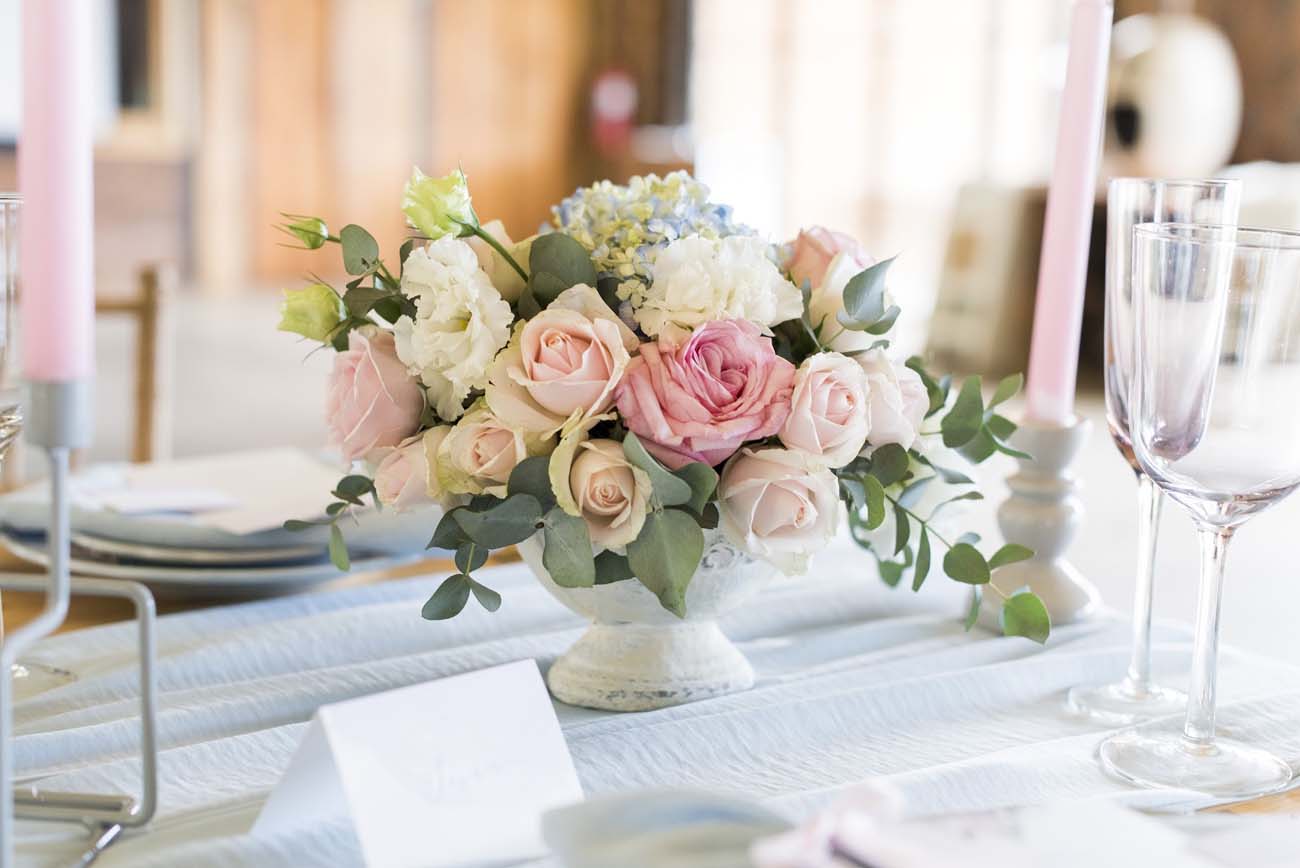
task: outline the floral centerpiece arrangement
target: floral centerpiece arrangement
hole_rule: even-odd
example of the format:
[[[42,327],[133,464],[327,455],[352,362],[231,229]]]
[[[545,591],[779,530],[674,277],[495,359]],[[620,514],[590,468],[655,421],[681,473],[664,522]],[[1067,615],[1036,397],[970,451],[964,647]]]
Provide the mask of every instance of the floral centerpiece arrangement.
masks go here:
[[[1007,594],[989,584],[996,568],[1031,555],[1013,543],[984,555],[974,534],[945,537],[918,505],[926,487],[955,486],[950,501],[980,499],[966,474],[941,464],[937,452],[979,462],[996,452],[1019,454],[1006,443],[1015,426],[996,409],[1020,388],[1019,375],[1000,381],[986,402],[977,376],[952,389],[950,378],[930,376],[916,357],[900,363],[890,356],[890,332],[900,312],[885,284],[891,260],[876,261],[849,237],[820,228],[808,229],[786,244],[770,243],[734,220],[728,207],[709,201],[707,188],[683,171],[582,188],[556,206],[547,231],[515,243],[499,222],[480,223],[463,172],[433,179],[416,170],[403,195],[403,209],[414,232],[390,267],[367,230],[349,224],[333,235],[319,218],[290,214],[282,228],[309,248],[338,245],[350,280],[340,291],[322,281],[286,293],[280,327],[337,350],[329,387],[328,424],[343,457],[368,469],[342,478],[320,524],[331,525],[331,556],[348,567],[341,521],[367,497],[399,510],[437,501],[445,508],[429,546],[453,551],[456,568],[423,607],[424,618],[443,619],[460,613],[472,595],[483,608],[497,610],[502,597],[475,576],[492,551],[536,538],[549,579],[564,589],[639,582],[674,616],[687,617],[687,595],[711,534],[786,574],[802,574],[846,518],[850,535],[874,556],[884,581],[920,589],[937,563],[949,578],[973,586],[970,627],[989,588],[999,597],[1004,632],[1044,641],[1050,625],[1043,604],[1026,589]],[[895,530],[887,542],[874,533],[889,517]]]

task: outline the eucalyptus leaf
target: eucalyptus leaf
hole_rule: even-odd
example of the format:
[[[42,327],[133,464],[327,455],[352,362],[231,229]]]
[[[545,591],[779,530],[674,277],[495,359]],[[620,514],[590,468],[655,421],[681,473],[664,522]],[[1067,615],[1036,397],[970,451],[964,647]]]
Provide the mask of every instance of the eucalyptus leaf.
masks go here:
[[[989,559],[989,568],[993,569],[1013,563],[1033,558],[1034,551],[1025,546],[1013,543],[1008,543],[999,548]]]
[[[1001,618],[1004,634],[1010,636],[1021,636],[1043,645],[1049,636],[1051,626],[1050,615],[1042,601],[1027,588],[1010,595],[1003,605]]]
[[[874,530],[880,527],[887,515],[885,505],[886,497],[884,489],[879,480],[875,476],[868,475],[862,478],[866,498],[867,514],[865,525],[867,530]]]
[[[463,574],[468,574],[482,567],[488,556],[488,551],[472,542],[464,542],[456,551],[454,558],[455,565]]]
[[[597,284],[597,274],[588,252],[580,243],[563,233],[554,232],[541,235],[534,240],[529,250],[529,286],[540,305],[545,306],[564,290],[579,284],[585,284],[595,288]]]
[[[500,607],[502,600],[501,595],[496,591],[467,576],[471,592],[482,607],[489,612],[496,612]]]
[[[983,407],[980,377],[974,376],[965,380],[952,407],[941,421],[940,428],[944,445],[950,448],[958,448],[967,444],[979,434],[983,425]]]
[[[860,330],[876,323],[885,315],[885,298],[886,276],[889,268],[894,261],[893,257],[875,264],[853,276],[846,284],[843,293],[844,310],[838,318],[842,325]]]
[[[719,478],[717,472],[710,466],[702,462],[691,462],[672,472],[673,475],[684,481],[690,486],[691,496],[685,505],[694,515],[701,516],[705,506],[711,499],[716,489]]]
[[[928,475],[911,481],[904,488],[898,498],[899,504],[910,509],[915,506],[920,499],[929,483],[936,479],[938,475]]]
[[[650,479],[655,496],[663,506],[676,506],[691,502],[693,498],[692,486],[685,480],[675,475],[652,457],[634,433],[628,432],[623,442],[623,451],[629,462],[647,473]]]
[[[470,577],[461,574],[455,574],[444,580],[423,606],[421,610],[422,617],[427,620],[443,620],[453,617],[461,612],[466,604],[472,588]]]
[[[476,511],[465,508],[456,509],[450,513],[465,534],[476,543],[489,549],[501,548],[521,542],[533,535],[542,516],[540,505],[536,498],[526,494],[518,494],[509,497],[484,510]]]
[[[649,513],[638,537],[627,545],[627,554],[630,567],[638,580],[657,596],[664,608],[681,617],[685,616],[685,599],[688,586],[698,567],[703,554],[704,538],[702,530],[689,514],[681,510],[669,509]]]
[[[922,525],[917,551],[912,586],[912,591],[919,591],[923,584],[929,572],[931,559],[931,549],[929,539],[928,530],[925,525]]]
[[[555,505],[556,500],[549,476],[549,456],[531,456],[518,463],[510,474],[507,485],[507,495],[528,494],[535,498],[543,511],[548,511]]]
[[[344,476],[336,485],[333,494],[340,499],[349,500],[362,497],[374,490],[374,483],[370,478],[359,474]]]
[[[871,454],[871,475],[875,477],[883,487],[887,487],[903,479],[910,467],[910,459],[906,449],[896,443],[889,443],[876,448]]]
[[[881,335],[886,333],[892,328],[901,312],[899,306],[891,305],[876,322],[867,326],[863,329],[866,333],[874,335]]]
[[[968,531],[959,536],[956,541],[958,543],[966,543],[972,545],[976,545],[980,542],[981,538],[979,534],[972,531]]]
[[[930,517],[931,520],[945,507],[953,503],[964,501],[976,501],[984,499],[984,495],[980,492],[976,490],[970,490],[954,496],[943,501],[938,504],[931,510]]]
[[[957,543],[949,549],[944,558],[943,563],[944,572],[951,578],[957,581],[974,585],[987,584],[990,580],[990,568],[983,556],[973,545],[966,543]]]
[[[878,568],[881,579],[890,587],[895,587],[900,583],[904,570],[903,564],[891,561],[879,561]]]
[[[839,482],[841,490],[841,499],[846,500],[849,506],[850,512],[859,512],[866,504],[866,497],[864,483],[861,479],[850,477],[839,477]]]
[[[905,509],[901,506],[895,505],[894,511],[895,523],[895,538],[894,555],[898,554],[906,549],[910,538],[910,525],[908,515]]]
[[[329,504],[326,508],[326,516],[335,517],[350,505],[346,502],[337,501]]]
[[[698,522],[703,529],[712,529],[717,528],[720,520],[720,513],[716,502],[711,501],[705,505],[698,518]]]
[[[285,531],[298,532],[305,531],[314,527],[332,523],[328,520],[309,521],[296,519],[290,519],[283,522],[282,526]]]
[[[974,464],[980,464],[997,451],[997,444],[988,432],[987,427],[982,427],[974,438],[957,449],[958,453]]]
[[[595,585],[608,584],[634,578],[634,576],[627,557],[612,551],[607,550],[597,554],[594,560],[595,566]]]
[[[399,275],[404,274],[405,266],[406,262],[415,246],[417,239],[411,238],[407,238],[401,245],[399,249]]]
[[[918,356],[912,356],[906,360],[905,366],[917,373],[926,389],[929,404],[924,418],[929,418],[944,406],[947,395],[945,390],[941,389],[938,383],[923,366],[922,359]]]
[[[437,548],[449,550],[456,550],[464,543],[469,542],[469,538],[462,529],[455,516],[456,512],[464,509],[464,507],[459,507],[443,514],[429,543],[425,548]]]
[[[348,224],[341,229],[339,235],[345,269],[350,275],[361,275],[375,267],[379,256],[378,244],[372,235],[365,229],[355,224]]]
[[[999,414],[994,413],[989,415],[985,423],[986,427],[990,434],[997,438],[1005,441],[1011,437],[1017,429],[1017,425],[1009,419]]]
[[[584,519],[570,515],[557,506],[553,508],[545,515],[543,563],[555,584],[565,588],[590,587],[595,583],[596,574],[590,537]]]
[[[967,613],[964,620],[964,629],[969,632],[978,621],[979,614],[982,603],[983,591],[981,586],[976,585],[972,587],[971,600]]]
[[[1024,376],[1020,372],[1003,378],[998,384],[988,404],[990,408],[1002,403],[1014,396],[1022,388],[1024,381]]]
[[[330,559],[336,568],[345,572],[350,569],[350,561],[347,547],[341,529],[336,525],[331,525],[328,551]]]

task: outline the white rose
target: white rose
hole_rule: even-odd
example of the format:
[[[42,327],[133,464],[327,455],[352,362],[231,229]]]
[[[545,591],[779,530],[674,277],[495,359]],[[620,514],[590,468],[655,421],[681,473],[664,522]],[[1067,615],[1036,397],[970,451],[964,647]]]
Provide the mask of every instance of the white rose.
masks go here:
[[[867,376],[870,411],[869,443],[876,447],[889,443],[896,443],[907,450],[913,445],[929,405],[929,398],[920,376],[912,369],[894,364],[880,349],[857,355],[858,362]]]
[[[782,275],[770,257],[771,245],[752,236],[731,236],[717,241],[690,235],[671,243],[657,254],[652,267],[653,279],[635,313],[636,321],[648,335],[680,339],[703,322],[724,319],[743,319],[753,322],[766,330],[781,322],[798,318],[802,312],[802,298],[799,290]]]
[[[730,541],[750,554],[767,561],[788,574],[803,574],[811,556],[826,546],[837,531],[840,508],[838,482],[834,474],[801,452],[770,447],[757,449],[744,448],[726,464],[719,483],[718,493],[721,528]]]
[[[889,333],[874,335],[864,331],[854,331],[844,328],[838,321],[837,316],[844,308],[843,295],[846,285],[852,277],[864,270],[857,258],[848,253],[840,253],[834,257],[827,269],[821,285],[812,288],[809,303],[809,316],[812,323],[818,330],[818,338],[826,348],[842,353],[865,350],[877,341],[889,338]],[[894,301],[887,290],[884,297],[886,310]]]
[[[462,415],[464,402],[471,390],[482,389],[487,386],[487,369],[497,352],[508,342],[514,317],[510,307],[481,268],[473,249],[462,240],[447,235],[411,252],[406,261],[401,281],[403,293],[416,301],[416,317],[401,316],[394,326],[397,354],[410,371],[421,378],[436,413],[443,419],[451,422]]]

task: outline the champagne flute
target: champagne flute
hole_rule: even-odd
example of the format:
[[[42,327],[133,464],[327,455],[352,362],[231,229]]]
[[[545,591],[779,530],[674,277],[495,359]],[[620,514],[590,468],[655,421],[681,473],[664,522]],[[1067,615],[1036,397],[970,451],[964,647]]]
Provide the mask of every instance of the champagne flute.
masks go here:
[[[17,329],[18,239],[21,211],[21,197],[14,193],[0,193],[0,465],[7,458],[22,429],[23,421],[22,398],[16,347]],[[66,670],[33,661],[23,661],[12,665],[10,676],[15,679],[15,697],[19,699],[75,680],[75,676]],[[0,641],[3,641],[3,622],[0,618]]]
[[[1189,697],[1181,733],[1141,726],[1110,737],[1100,747],[1100,761],[1108,771],[1135,784],[1193,789],[1224,798],[1246,798],[1283,789],[1293,776],[1286,762],[1261,749],[1215,735],[1218,636],[1226,551],[1235,530],[1253,515],[1281,501],[1300,485],[1300,380],[1300,233],[1190,224],[1144,224],[1134,228],[1133,245],[1137,373],[1132,384],[1130,428],[1135,455],[1144,472],[1193,518],[1201,541],[1202,562]]]
[[[1238,216],[1241,182],[1237,180],[1173,180],[1117,177],[1108,187],[1105,327],[1105,395],[1108,425],[1113,441],[1136,475],[1138,490],[1138,557],[1133,607],[1131,651],[1126,673],[1119,681],[1102,685],[1079,685],[1067,691],[1067,706],[1074,712],[1106,723],[1125,724],[1179,712],[1187,701],[1184,693],[1152,682],[1150,670],[1150,646],[1155,558],[1162,494],[1136,461],[1131,444],[1128,395],[1134,372],[1134,341],[1131,239],[1133,226],[1148,222],[1235,224]]]

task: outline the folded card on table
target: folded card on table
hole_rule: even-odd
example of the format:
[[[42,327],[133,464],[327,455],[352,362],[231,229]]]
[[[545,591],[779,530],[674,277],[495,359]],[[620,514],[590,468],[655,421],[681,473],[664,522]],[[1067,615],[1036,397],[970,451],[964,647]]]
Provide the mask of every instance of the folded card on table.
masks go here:
[[[253,835],[272,835],[331,816],[350,815],[367,866],[455,866],[518,861],[544,855],[540,818],[545,811],[583,799],[582,790],[535,660],[526,660],[321,707],[313,718],[305,738],[253,827]]]

